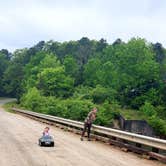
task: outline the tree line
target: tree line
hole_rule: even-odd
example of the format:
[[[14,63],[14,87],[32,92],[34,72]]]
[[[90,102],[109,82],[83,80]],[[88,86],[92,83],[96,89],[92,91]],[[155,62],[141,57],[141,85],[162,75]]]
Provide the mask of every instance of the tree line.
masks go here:
[[[166,49],[159,43],[154,44],[140,38],[133,38],[124,43],[121,39],[117,39],[114,43],[110,44],[104,39],[97,41],[84,37],[77,41],[62,42],[52,41],[42,41],[30,48],[19,49],[11,53],[5,49],[0,50],[0,96],[8,96],[17,98],[21,106],[34,111],[82,121],[85,117],[88,111],[94,106],[99,107],[99,111],[96,123],[100,125],[110,126],[116,116],[121,113],[124,113],[130,110],[138,114],[150,124],[156,131],[158,135],[166,135]]]

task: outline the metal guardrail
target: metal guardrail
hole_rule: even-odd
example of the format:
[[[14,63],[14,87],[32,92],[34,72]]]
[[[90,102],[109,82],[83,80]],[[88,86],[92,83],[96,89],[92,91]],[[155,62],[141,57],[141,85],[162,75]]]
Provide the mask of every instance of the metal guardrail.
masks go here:
[[[130,141],[148,146],[164,150],[166,150],[166,140],[150,137],[142,135],[132,133],[124,131],[114,129],[100,126],[94,125],[93,124],[92,131],[93,131],[100,134],[100,135],[103,134],[109,136],[111,136],[129,141]],[[83,127],[83,123],[81,122],[76,121],[62,118],[54,116],[52,116],[44,114],[34,112],[25,110],[22,110],[17,108],[13,108],[11,109],[17,112],[29,115],[35,117],[47,120],[52,121],[56,123],[59,123],[68,126],[76,127],[82,129]]]

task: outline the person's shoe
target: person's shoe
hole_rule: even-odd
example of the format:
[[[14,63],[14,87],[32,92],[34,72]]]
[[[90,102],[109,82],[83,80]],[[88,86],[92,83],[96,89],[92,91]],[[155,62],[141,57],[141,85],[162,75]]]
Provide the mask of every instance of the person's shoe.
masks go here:
[[[83,137],[81,137],[80,140],[83,141]]]
[[[88,137],[88,141],[91,141],[90,137],[89,139]]]

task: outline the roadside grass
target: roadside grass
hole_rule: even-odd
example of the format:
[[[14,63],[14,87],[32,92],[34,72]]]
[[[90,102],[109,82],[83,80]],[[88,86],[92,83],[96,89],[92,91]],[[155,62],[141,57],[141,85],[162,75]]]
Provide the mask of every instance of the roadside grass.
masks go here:
[[[5,111],[9,112],[14,113],[14,111],[12,111],[11,107],[12,109],[12,107],[17,105],[16,101],[11,101],[13,102],[9,102],[1,106],[3,107]]]
[[[141,111],[132,109],[118,109],[118,113],[123,116],[126,120],[146,120],[146,117],[145,116]]]
[[[143,116],[143,113],[138,110],[126,109],[120,109],[119,112],[126,120],[145,120],[146,118],[144,114]]]
[[[4,97],[0,97],[1,101],[3,99],[7,99]]]

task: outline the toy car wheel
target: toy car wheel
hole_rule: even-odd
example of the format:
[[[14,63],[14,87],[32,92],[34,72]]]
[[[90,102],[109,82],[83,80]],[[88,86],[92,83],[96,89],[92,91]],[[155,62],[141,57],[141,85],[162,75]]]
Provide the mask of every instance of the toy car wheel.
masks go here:
[[[42,146],[42,144],[39,140],[39,146]]]
[[[54,142],[53,143],[52,141],[51,146],[54,147]]]

